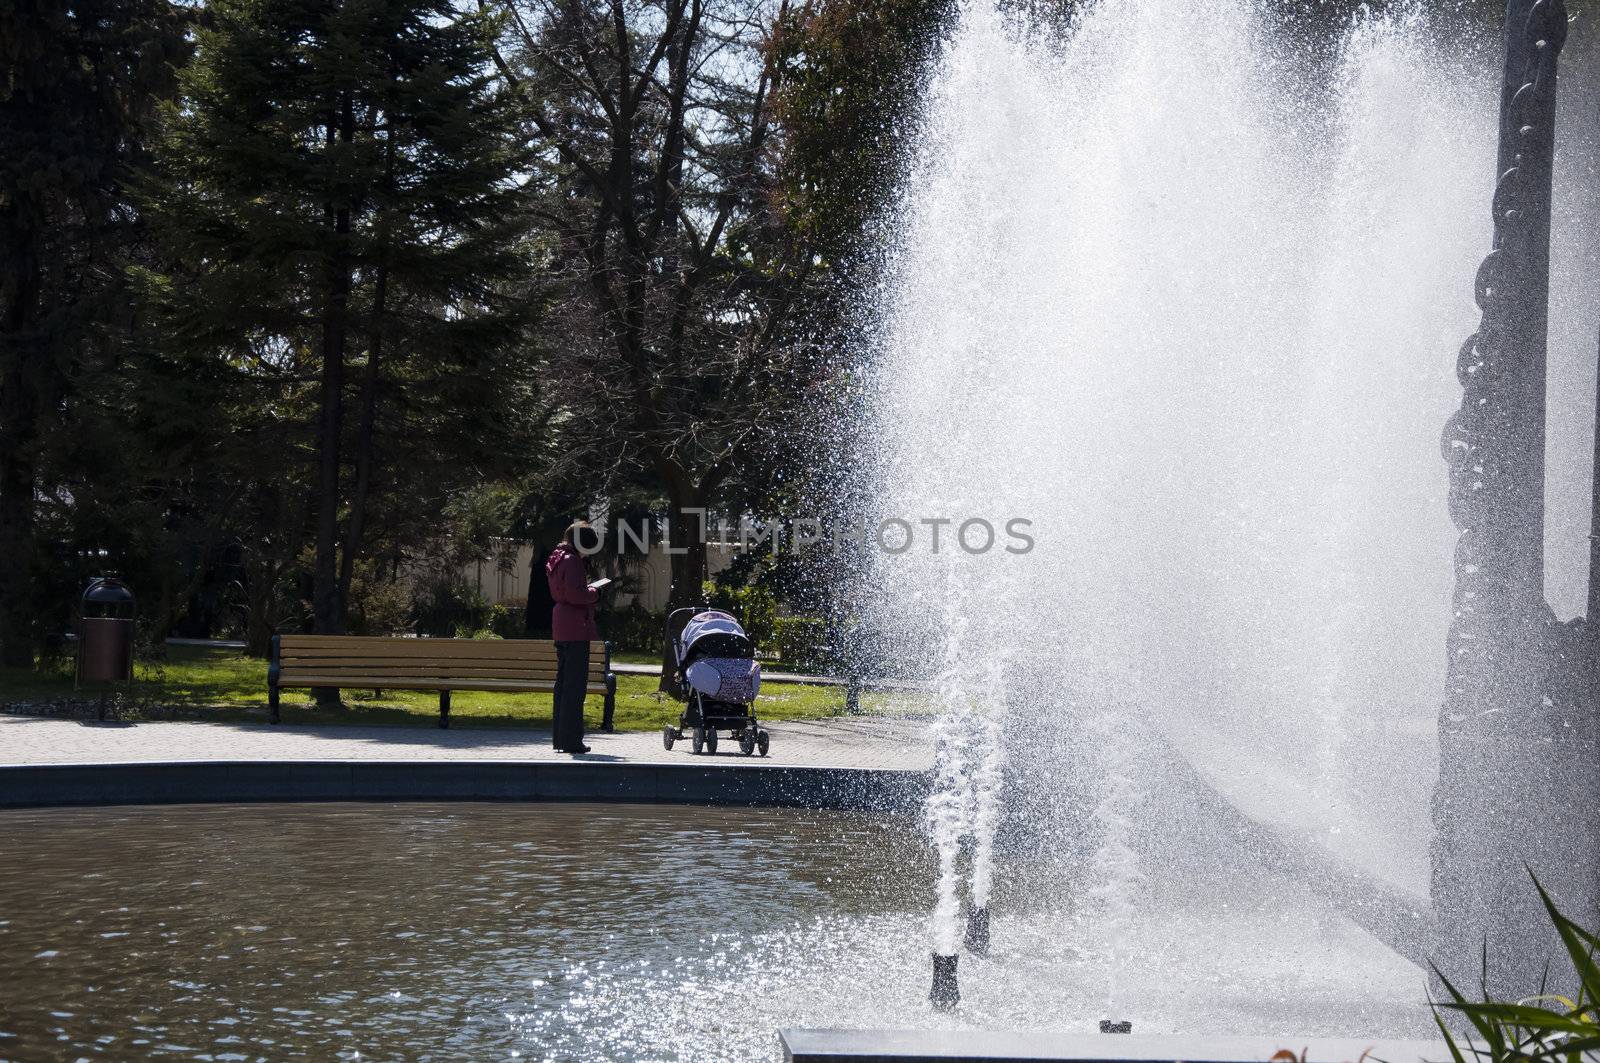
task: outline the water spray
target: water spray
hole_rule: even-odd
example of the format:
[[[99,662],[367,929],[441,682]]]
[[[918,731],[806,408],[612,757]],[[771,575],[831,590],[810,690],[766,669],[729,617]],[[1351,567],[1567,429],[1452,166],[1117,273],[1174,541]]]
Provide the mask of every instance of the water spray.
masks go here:
[[[990,947],[990,895],[993,883],[994,839],[1000,816],[1000,793],[1003,782],[1003,748],[998,724],[991,714],[973,719],[970,739],[972,768],[969,777],[971,796],[972,858],[970,880],[970,903],[964,945],[972,955],[987,957]],[[992,658],[986,685],[992,690],[1003,690],[1002,675]]]
[[[971,954],[981,957],[987,957],[990,949],[990,912],[987,906],[978,907],[974,906],[969,912],[963,946]]]

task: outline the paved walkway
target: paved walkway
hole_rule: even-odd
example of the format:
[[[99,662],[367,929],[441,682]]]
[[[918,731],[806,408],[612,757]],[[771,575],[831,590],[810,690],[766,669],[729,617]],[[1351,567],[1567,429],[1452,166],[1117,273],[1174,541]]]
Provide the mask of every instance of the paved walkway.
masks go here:
[[[761,761],[742,757],[736,744],[723,737],[716,757],[694,757],[684,742],[667,754],[659,731],[589,735],[590,754],[572,759],[551,749],[549,731],[465,728],[309,726],[198,722],[88,723],[69,720],[0,715],[0,765],[189,760],[414,760],[459,759],[616,762],[671,762],[735,765]],[[924,720],[871,717],[848,717],[811,721],[774,722],[767,726],[773,738],[767,764],[925,770],[933,762]]]

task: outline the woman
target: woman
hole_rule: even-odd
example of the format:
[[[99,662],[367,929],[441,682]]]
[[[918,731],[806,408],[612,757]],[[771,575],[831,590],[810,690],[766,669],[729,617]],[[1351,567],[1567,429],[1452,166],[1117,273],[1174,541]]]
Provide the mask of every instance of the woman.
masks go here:
[[[595,618],[595,608],[600,593],[590,585],[585,555],[598,550],[599,536],[587,522],[577,520],[566,529],[561,543],[551,552],[546,562],[547,583],[554,603],[552,611],[552,632],[557,654],[557,670],[553,698],[553,745],[559,751],[575,754],[588,753],[590,748],[583,743],[584,730],[583,708],[586,695],[590,642],[599,638]]]

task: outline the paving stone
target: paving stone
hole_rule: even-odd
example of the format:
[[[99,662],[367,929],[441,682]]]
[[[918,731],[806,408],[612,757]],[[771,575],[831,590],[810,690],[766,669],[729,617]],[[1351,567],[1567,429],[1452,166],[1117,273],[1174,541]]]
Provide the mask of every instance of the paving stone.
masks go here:
[[[712,767],[750,762],[725,738],[716,756],[695,758],[682,743],[670,754],[663,749],[659,731],[587,735],[591,754],[576,759],[552,750],[549,730],[354,726],[192,722],[152,722],[106,725],[68,720],[0,715],[0,764],[57,764],[191,760],[416,760],[449,759],[533,760],[589,760],[597,763],[701,763]],[[810,721],[773,722],[767,726],[773,737],[768,763],[807,766],[926,770],[932,761],[926,720],[877,717],[844,717]]]

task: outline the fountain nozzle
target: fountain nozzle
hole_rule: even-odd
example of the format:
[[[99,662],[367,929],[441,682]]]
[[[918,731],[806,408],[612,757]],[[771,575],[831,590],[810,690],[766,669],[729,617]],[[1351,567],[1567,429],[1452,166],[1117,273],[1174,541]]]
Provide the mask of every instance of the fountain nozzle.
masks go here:
[[[1132,1032],[1132,1024],[1131,1020],[1114,1021],[1107,1018],[1099,1021],[1099,1032],[1106,1034],[1128,1034]]]
[[[972,908],[969,913],[964,942],[966,950],[976,956],[985,957],[989,954],[990,944],[990,914],[987,906]]]
[[[943,956],[936,953],[932,955],[933,967],[933,978],[929,998],[936,1011],[953,1011],[960,999],[957,975],[957,966],[958,956],[954,955]]]

